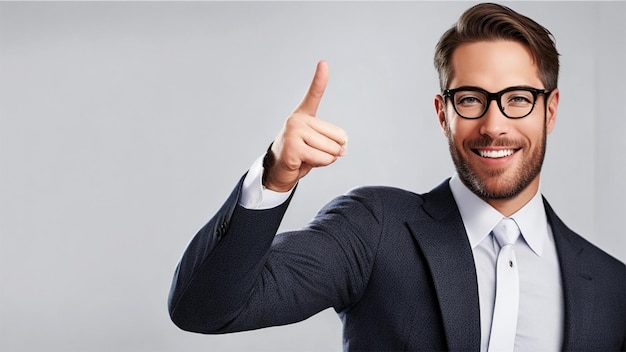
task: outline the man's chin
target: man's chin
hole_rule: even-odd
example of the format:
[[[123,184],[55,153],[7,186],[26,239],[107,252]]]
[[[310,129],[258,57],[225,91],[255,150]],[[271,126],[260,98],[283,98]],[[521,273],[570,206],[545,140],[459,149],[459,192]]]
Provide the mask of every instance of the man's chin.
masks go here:
[[[483,175],[479,176],[475,175],[468,175],[461,172],[457,171],[464,184],[474,193],[481,198],[485,200],[504,200],[514,198],[528,186],[528,184],[520,184],[518,180],[506,178],[505,169],[493,169],[488,171]]]
[[[493,189],[485,188],[480,190],[478,195],[485,200],[506,200],[515,198],[523,189],[513,188],[499,188]]]
[[[469,176],[469,180],[464,180],[464,182],[473,193],[485,200],[504,200],[513,199],[533,184],[533,181],[537,179],[538,174],[534,175],[534,177],[522,178],[516,177],[516,175],[509,175],[505,172],[499,172],[496,176],[484,177]]]

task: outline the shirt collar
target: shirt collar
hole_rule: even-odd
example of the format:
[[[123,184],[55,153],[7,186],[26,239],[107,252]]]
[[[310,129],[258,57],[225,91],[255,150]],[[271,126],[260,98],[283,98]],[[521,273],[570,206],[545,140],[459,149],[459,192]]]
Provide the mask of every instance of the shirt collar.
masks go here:
[[[452,193],[460,212],[471,247],[474,248],[485,238],[486,238],[503,217],[503,215],[490,205],[480,198],[467,188],[459,178],[456,173],[449,182]],[[537,192],[533,198],[519,210],[511,216],[519,226],[522,236],[534,253],[541,257],[543,251],[544,243],[548,236],[548,224],[543,202],[540,192]]]

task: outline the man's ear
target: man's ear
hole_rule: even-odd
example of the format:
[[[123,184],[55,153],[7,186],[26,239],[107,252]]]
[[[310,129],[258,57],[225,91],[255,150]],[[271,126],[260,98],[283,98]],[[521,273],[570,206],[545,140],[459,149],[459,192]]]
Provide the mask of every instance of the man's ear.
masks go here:
[[[442,95],[438,94],[437,94],[434,99],[434,105],[436,113],[437,114],[440,126],[444,135],[444,136],[448,137],[448,132],[449,130],[447,124],[445,109],[445,100]]]
[[[554,127],[556,122],[558,106],[560,97],[560,93],[557,87],[552,91],[550,95],[547,99],[548,99],[546,113],[546,129],[547,133],[551,133]]]

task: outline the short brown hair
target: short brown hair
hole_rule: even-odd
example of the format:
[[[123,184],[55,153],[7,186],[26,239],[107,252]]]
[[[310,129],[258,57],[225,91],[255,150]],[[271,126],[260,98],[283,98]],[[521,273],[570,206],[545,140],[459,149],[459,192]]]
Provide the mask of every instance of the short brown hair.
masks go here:
[[[463,44],[481,41],[500,40],[511,40],[521,43],[529,49],[539,69],[540,78],[546,90],[557,88],[559,65],[559,55],[556,49],[553,36],[547,29],[531,19],[499,4],[484,3],[473,6],[462,14],[456,24],[444,33],[438,43],[435,50],[434,63],[439,75],[440,87],[442,91],[449,88],[448,85],[453,75],[451,64],[451,58],[455,49]]]

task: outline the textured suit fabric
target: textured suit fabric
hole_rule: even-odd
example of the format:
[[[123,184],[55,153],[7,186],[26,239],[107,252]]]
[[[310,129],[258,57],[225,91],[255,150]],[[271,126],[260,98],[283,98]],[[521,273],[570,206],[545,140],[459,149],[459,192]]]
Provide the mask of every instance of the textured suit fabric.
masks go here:
[[[477,282],[472,253],[458,209],[446,181],[428,193],[419,194],[388,187],[362,187],[335,199],[322,209],[314,219],[301,230],[275,235],[289,202],[269,210],[249,210],[237,205],[241,181],[219,211],[199,232],[189,245],[176,270],[168,302],[171,318],[181,329],[208,334],[233,332],[298,322],[329,307],[337,311],[344,324],[344,350],[349,351],[373,350],[382,351],[432,351],[436,350],[477,351],[480,347],[480,320]],[[565,328],[563,349],[575,351],[618,351],[626,349],[626,267],[567,228],[545,201],[546,211],[555,239],[561,267],[565,302]]]

